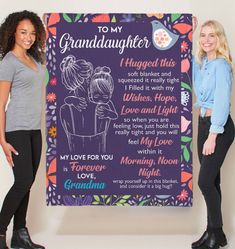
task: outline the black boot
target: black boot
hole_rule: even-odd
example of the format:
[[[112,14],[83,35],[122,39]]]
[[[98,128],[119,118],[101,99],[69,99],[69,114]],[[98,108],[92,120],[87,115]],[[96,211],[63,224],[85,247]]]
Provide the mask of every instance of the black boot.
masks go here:
[[[4,235],[5,236],[1,235],[0,236],[0,249],[9,249],[6,244],[6,236]]]
[[[212,249],[218,249],[219,247],[223,247],[227,245],[227,240],[225,235],[222,230],[220,231],[214,231],[209,233],[209,237],[208,238],[205,242],[204,245],[207,247],[205,248]]]
[[[194,248],[198,248],[203,245],[206,241],[208,239],[209,235],[208,231],[206,230],[203,234],[200,239],[192,243],[191,247],[194,249]]]
[[[46,248],[40,245],[36,245],[38,244],[33,243],[28,232],[27,228],[21,228],[21,229],[14,231],[13,232],[12,240],[11,241],[11,248],[14,249],[44,249]]]

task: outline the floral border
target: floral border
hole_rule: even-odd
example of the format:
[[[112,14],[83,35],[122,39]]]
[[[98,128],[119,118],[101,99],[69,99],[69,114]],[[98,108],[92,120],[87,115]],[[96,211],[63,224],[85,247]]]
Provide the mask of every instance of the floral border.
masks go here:
[[[192,191],[193,187],[192,182],[192,94],[192,75],[191,71],[192,51],[192,16],[189,14],[182,14],[178,13],[170,14],[155,13],[151,14],[83,14],[52,13],[48,14],[44,14],[44,21],[46,25],[47,35],[47,68],[46,87],[47,91],[46,102],[46,169],[47,195],[47,205],[58,205],[75,206],[92,205],[115,206],[181,206],[188,207],[192,206]],[[56,49],[55,51],[57,24],[60,22],[74,23],[78,22],[82,23],[91,22],[109,23],[124,22],[149,22],[158,19],[163,25],[179,36],[181,44],[181,188],[177,196],[167,195],[125,195],[121,196],[115,195],[92,195],[94,196],[81,195],[61,196],[56,193],[56,114],[56,98],[55,89],[60,80],[56,78]]]

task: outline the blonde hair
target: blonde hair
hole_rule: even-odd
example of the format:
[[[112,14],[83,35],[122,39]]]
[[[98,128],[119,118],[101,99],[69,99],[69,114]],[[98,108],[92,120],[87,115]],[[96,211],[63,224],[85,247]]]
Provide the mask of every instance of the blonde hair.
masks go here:
[[[205,22],[201,25],[200,32],[201,34],[202,28],[203,28],[207,26],[212,28],[214,31],[217,38],[216,58],[223,58],[231,65],[231,69],[233,67],[232,62],[232,58],[230,52],[230,51],[225,33],[223,26],[217,21],[213,20],[209,20]],[[200,64],[201,64],[202,58],[206,56],[206,54],[203,50],[200,45],[199,38],[197,42],[196,57],[196,61]]]

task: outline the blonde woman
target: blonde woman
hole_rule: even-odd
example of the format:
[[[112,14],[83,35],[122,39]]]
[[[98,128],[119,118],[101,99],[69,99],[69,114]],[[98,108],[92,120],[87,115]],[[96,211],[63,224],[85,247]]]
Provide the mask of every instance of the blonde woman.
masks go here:
[[[224,30],[221,24],[213,20],[205,22],[201,27],[197,47],[196,57],[194,63],[194,89],[197,100],[195,105],[199,110],[198,135],[197,143],[199,160],[201,165],[199,175],[198,184],[206,202],[207,210],[207,229],[199,240],[191,244],[193,248],[204,248],[215,249],[227,245],[227,240],[222,228],[223,224],[221,206],[220,171],[229,148],[234,139],[234,124],[230,114],[230,98],[232,83],[232,61],[227,41]],[[196,18],[193,22],[196,23]]]

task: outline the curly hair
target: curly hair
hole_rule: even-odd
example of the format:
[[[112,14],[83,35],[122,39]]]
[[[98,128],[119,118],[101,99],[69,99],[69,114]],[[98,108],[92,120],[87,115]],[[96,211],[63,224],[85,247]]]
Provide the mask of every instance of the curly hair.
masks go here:
[[[36,32],[36,39],[34,43],[29,50],[26,51],[38,62],[44,63],[45,59],[45,50],[46,32],[43,24],[41,19],[40,18],[36,13],[25,10],[20,12],[16,12],[9,14],[1,25],[0,28],[0,60],[10,51],[12,50],[15,44],[15,33],[18,25],[20,21],[26,20],[30,20],[34,27]]]

